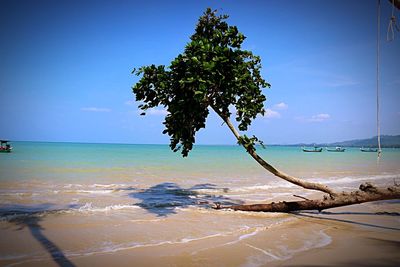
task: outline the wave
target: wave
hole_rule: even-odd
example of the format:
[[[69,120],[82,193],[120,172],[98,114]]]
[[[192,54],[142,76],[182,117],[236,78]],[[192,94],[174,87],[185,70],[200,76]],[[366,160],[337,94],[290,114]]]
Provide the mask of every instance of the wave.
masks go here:
[[[69,258],[73,258],[113,253],[126,250],[149,247],[154,247],[166,245],[183,244],[202,240],[212,238],[223,236],[223,234],[213,234],[195,238],[183,238],[179,240],[173,241],[163,241],[155,243],[138,243],[134,242],[122,244],[112,244],[111,242],[107,242],[108,244],[104,246],[76,252],[68,251],[64,251],[65,256]],[[0,255],[0,260],[17,260],[31,258],[31,260],[29,260],[12,264],[12,265],[16,265],[32,261],[38,261],[43,260],[48,258],[44,255],[40,256],[36,253],[34,254],[6,255]],[[33,260],[33,256],[36,256]]]
[[[290,183],[287,183],[283,182],[281,183],[277,183],[269,185],[259,185],[234,188],[229,191],[233,193],[240,192],[249,192],[261,190],[267,190],[281,188],[291,188],[296,187],[296,186]]]
[[[86,212],[106,212],[116,210],[132,209],[136,209],[141,208],[136,205],[124,205],[120,204],[112,205],[104,207],[96,207],[91,204],[93,203],[87,203],[81,207],[77,209],[71,209],[71,211]]]
[[[216,188],[196,189],[192,191],[199,194],[215,194],[236,193],[246,193],[250,192],[275,189],[280,188],[291,188],[295,187],[295,185],[288,183],[282,182],[280,183],[270,184],[264,185],[260,185],[248,186],[232,188]]]
[[[237,236],[236,239],[228,243],[221,245],[222,246],[236,243],[247,239],[258,234],[260,232],[266,230],[270,227],[275,225],[279,225],[288,221],[294,220],[296,218],[287,218],[266,227],[265,225],[257,225],[252,227],[245,225],[235,230],[196,237],[189,236],[174,240],[166,240],[150,243],[126,242],[128,243],[115,244],[111,242],[106,242],[99,246],[77,251],[65,250],[64,253],[67,258],[77,258],[96,255],[100,255],[141,248],[148,248],[169,245],[186,244],[203,240],[224,237]],[[45,254],[36,254],[6,255],[0,255],[0,260],[18,260],[14,265],[36,261],[46,260],[49,257]],[[81,211],[106,211],[108,207],[102,208],[97,208],[92,206],[91,203],[88,203],[79,209]],[[131,208],[131,206],[123,205],[114,205],[109,207],[115,209]],[[165,220],[162,217],[161,219],[147,220],[148,221],[154,221]],[[139,220],[131,220],[135,222]],[[195,254],[199,251],[191,253]]]
[[[276,212],[272,213],[264,212],[242,211],[236,211],[232,209],[224,209],[218,210],[207,208],[198,207],[194,208],[176,208],[176,210],[178,210],[186,212],[191,212],[207,214],[211,214],[221,216],[235,216],[235,218],[239,216],[239,215],[245,217],[267,218],[283,218],[292,220],[296,219],[291,217],[289,219],[288,216],[291,216],[286,213],[280,213]]]
[[[76,193],[81,194],[109,194],[119,191],[114,189],[110,190],[84,190],[78,189],[80,190],[70,190],[64,191],[64,193],[68,193],[72,194]]]
[[[291,258],[295,255],[299,253],[313,249],[318,248],[324,247],[328,245],[332,242],[332,238],[326,234],[324,230],[319,230],[321,231],[311,233],[309,237],[318,237],[314,240],[305,239],[302,246],[296,249],[290,249],[284,245],[280,245],[276,247],[276,250],[271,251],[271,249],[261,248],[247,243],[244,245],[262,253],[262,255],[253,257],[249,257],[247,262],[242,266],[264,266],[268,264],[268,262],[275,261],[280,261],[287,260]]]
[[[66,208],[62,209],[50,208],[39,209],[27,207],[21,208],[11,206],[8,208],[0,210],[0,221],[8,221],[10,222],[27,218],[32,218],[43,217],[47,215],[54,214],[63,214],[86,213],[91,213],[117,211],[124,210],[139,209],[140,207],[136,205],[131,205],[119,204],[111,205],[103,207],[97,207],[92,205],[92,203],[84,203],[86,204],[77,208]]]
[[[92,184],[94,185],[90,185],[89,187],[94,188],[99,188],[97,187],[104,188],[123,188],[129,186],[126,184]]]
[[[244,244],[247,246],[261,252],[266,255],[276,260],[282,260],[281,258],[268,251],[268,253],[266,250],[253,246],[249,244]]]
[[[208,239],[219,237],[225,237],[245,232],[243,233],[245,234],[239,235],[238,239],[231,242],[232,244],[251,237],[262,231],[267,229],[271,226],[279,225],[285,222],[292,220],[296,218],[290,218],[274,223],[268,227],[264,226],[258,226],[254,227],[244,226],[236,230],[223,233],[219,233],[197,237],[188,237],[182,238],[178,240],[172,241],[162,241],[155,243],[136,243],[136,242],[114,245],[109,245],[90,250],[91,251],[83,251],[75,253],[66,253],[67,256],[72,257],[78,257],[95,255],[102,254],[113,253],[121,251],[139,248],[152,247],[167,245],[184,244],[198,241]],[[197,251],[191,254],[194,255],[199,251]]]
[[[326,234],[324,230],[319,230],[321,231],[311,233],[313,234],[311,235],[318,238],[313,242],[309,240],[305,240],[302,247],[301,247],[297,249],[288,249],[287,247],[283,246],[280,247],[282,250],[280,254],[280,260],[286,260],[301,252],[310,250],[311,249],[319,248],[324,247],[328,245],[332,242],[332,237]]]
[[[270,201],[275,198],[284,197],[289,197],[293,196],[293,192],[282,192],[276,193],[264,191],[265,192],[251,193],[247,194],[243,192],[241,193],[243,194],[231,194],[227,195],[231,198],[238,199],[245,202],[252,201],[259,201],[263,202]],[[307,196],[308,192],[306,192],[301,195]]]
[[[265,231],[269,229],[297,219],[293,217],[289,217],[291,218],[286,218],[280,221],[271,224],[267,226],[264,225],[253,227],[246,226],[241,228],[238,230],[232,232],[228,232],[230,233],[223,236],[226,236],[237,235],[237,233],[243,233],[245,234],[240,234],[235,240],[214,246],[202,249],[192,252],[191,256],[192,255],[196,255],[200,252],[204,251],[221,247],[233,245],[238,243],[244,240],[254,236],[263,231]]]
[[[229,242],[226,243],[221,246],[231,245],[235,244],[241,241],[249,238],[256,235],[257,234],[262,231],[266,230],[268,228],[264,226],[263,227],[259,227],[255,228],[255,230],[249,233],[244,234],[239,236],[236,240]]]
[[[245,193],[243,194],[254,193],[258,191],[270,191],[276,189],[288,189],[297,188],[297,186],[287,182],[282,181],[274,183],[262,185],[258,184],[258,185],[228,188],[212,188],[198,189],[192,190],[198,194],[228,194],[231,196],[236,193]],[[371,175],[349,176],[341,177],[339,176],[323,177],[308,179],[304,179],[311,182],[316,182],[326,184],[331,184],[336,185],[347,184],[356,182],[369,181],[373,180],[374,181],[378,180],[380,181],[387,180],[400,179],[400,174],[380,174],[376,175]],[[283,196],[283,194],[290,194],[288,193],[272,193],[275,195],[272,197],[279,196]],[[239,194],[238,194],[238,196],[244,196]]]
[[[234,240],[223,244],[198,250],[190,254],[194,255],[199,252],[224,246],[232,245],[250,238],[269,228],[262,226],[253,227],[245,226],[235,231],[207,235],[195,238],[191,237],[187,237],[172,241],[163,241],[152,243],[141,243],[133,242],[121,244],[115,244],[111,242],[105,242],[100,246],[79,251],[71,251],[65,250],[64,253],[66,257],[71,259],[97,255],[102,255],[140,248],[148,248],[167,245],[185,244],[198,241],[220,237],[224,237],[239,233],[243,233]],[[249,260],[242,266],[264,266],[272,261],[281,261],[289,259],[295,255],[304,251],[327,246],[332,242],[332,238],[324,232],[326,230],[313,231],[310,235],[313,240],[304,239],[303,245],[296,249],[290,249],[284,245],[277,245],[275,249],[259,247],[245,242],[244,245],[261,253],[262,254],[246,258]],[[17,261],[6,266],[14,266],[26,263],[48,260],[48,255],[44,253],[37,253],[21,254],[0,255],[0,260],[11,261]],[[283,222],[274,224],[282,224]]]
[[[79,184],[67,184],[62,187],[66,188],[79,187],[83,187],[83,185]]]
[[[151,243],[145,243],[131,242],[119,244],[115,244],[111,242],[106,242],[101,246],[79,251],[64,251],[65,256],[69,258],[74,258],[97,255],[112,253],[139,248],[144,248],[168,245],[185,244],[203,240],[230,236],[239,234],[238,239],[231,242],[231,243],[235,243],[255,235],[261,231],[266,230],[266,226],[260,225],[255,227],[243,226],[236,230],[212,234],[196,237],[190,237],[192,236],[185,237],[175,240],[167,240]],[[0,255],[0,260],[26,260],[24,261],[20,261],[14,264],[15,265],[32,261],[38,261],[47,259],[47,254],[42,256],[35,253],[36,254],[6,255]],[[103,208],[95,208],[89,203],[88,203],[79,209],[81,211],[106,211],[107,207]],[[131,206],[123,205],[114,205],[108,207],[113,209],[118,209],[131,208]],[[163,219],[156,219],[152,220],[146,220],[149,221],[154,221],[165,220]],[[273,225],[280,224],[287,220],[282,221]]]
[[[95,249],[84,251],[72,253],[66,253],[66,257],[80,257],[98,255],[118,252],[128,250],[139,248],[154,247],[166,245],[184,244],[197,241],[218,237],[225,236],[224,234],[216,234],[208,235],[196,238],[184,238],[174,241],[162,241],[155,243],[136,243],[136,242],[114,245],[108,245],[103,247],[99,247]]]
[[[320,178],[310,179],[310,181],[314,182],[318,182],[328,184],[345,184],[364,181],[379,180],[391,180],[391,182],[395,179],[400,179],[400,174],[378,174],[380,175],[354,176],[336,177]]]
[[[50,195],[55,194],[53,195],[62,194],[109,194],[114,193],[119,191],[118,189],[114,189],[92,190],[81,189],[69,190],[44,190],[40,189],[40,190],[28,192],[15,191],[15,190],[7,192],[0,192],[0,196],[10,197],[32,197],[42,195]]]
[[[0,195],[3,196],[12,196],[16,197],[14,196],[23,197],[29,197],[41,195],[39,193],[29,192],[18,192],[12,191],[14,192],[0,192]]]

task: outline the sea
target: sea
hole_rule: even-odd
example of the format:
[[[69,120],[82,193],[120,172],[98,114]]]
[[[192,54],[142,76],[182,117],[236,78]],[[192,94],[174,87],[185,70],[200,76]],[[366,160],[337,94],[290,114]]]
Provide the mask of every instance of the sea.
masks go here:
[[[13,142],[13,153],[0,153],[0,266],[76,266],[107,266],[109,259],[122,254],[138,263],[120,262],[120,266],[148,266],[163,263],[169,266],[262,266],[269,263],[287,259],[299,252],[328,245],[331,239],[323,225],[319,227],[304,227],[290,238],[284,235],[275,236],[282,229],[298,222],[297,217],[281,213],[254,213],[212,209],[216,204],[227,205],[261,203],[284,200],[301,200],[293,195],[305,197],[320,196],[318,192],[302,189],[270,174],[259,165],[240,146],[218,145],[196,145],[186,158],[171,151],[168,145],[97,144],[77,143],[22,142]],[[346,148],[346,152],[303,153],[300,147],[288,146],[268,146],[256,150],[267,162],[284,172],[308,181],[323,183],[339,191],[356,190],[361,183],[368,182],[383,186],[400,183],[400,149],[384,148],[380,158],[374,153],[361,152],[359,148]],[[218,253],[229,253],[229,251],[239,251],[218,264]],[[274,239],[264,244],[260,238],[275,234]]]

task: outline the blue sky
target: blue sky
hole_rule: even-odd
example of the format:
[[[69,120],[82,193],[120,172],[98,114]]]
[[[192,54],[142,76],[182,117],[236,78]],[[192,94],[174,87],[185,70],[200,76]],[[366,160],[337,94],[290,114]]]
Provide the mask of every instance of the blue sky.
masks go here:
[[[134,67],[152,64],[169,64],[183,49],[194,29],[198,18],[208,6],[230,15],[228,23],[237,26],[247,37],[243,47],[262,57],[262,75],[273,87],[265,89],[267,116],[256,119],[250,130],[250,134],[255,134],[267,143],[328,142],[359,138],[370,137],[376,134],[375,114],[376,54],[376,1],[163,1],[9,1],[2,1],[0,14],[0,138],[15,140],[137,143],[168,143],[169,138],[161,133],[164,110],[154,110],[144,117],[139,115],[130,87],[139,79],[130,73]],[[388,1],[382,1],[381,39],[381,126],[383,134],[400,134],[400,67],[400,32],[392,42],[386,42],[386,33],[392,9]],[[207,127],[198,133],[197,144],[234,144],[234,137],[213,113],[207,121]],[[400,11],[395,10],[398,20]]]

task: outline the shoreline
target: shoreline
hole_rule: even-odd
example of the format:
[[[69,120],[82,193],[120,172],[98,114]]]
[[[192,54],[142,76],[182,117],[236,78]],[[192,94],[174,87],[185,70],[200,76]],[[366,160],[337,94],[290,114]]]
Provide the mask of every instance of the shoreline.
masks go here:
[[[194,209],[189,208],[177,211],[175,215],[184,219],[191,215],[202,216],[206,214],[211,218],[222,220],[226,223],[233,220],[253,217],[259,219],[277,221],[266,227],[260,225],[250,229],[243,228],[234,234],[217,231],[210,236],[191,239],[186,238],[176,241],[165,241],[158,244],[136,245],[132,243],[131,247],[122,247],[117,242],[115,249],[87,252],[80,255],[64,248],[63,242],[77,242],[66,233],[51,229],[58,223],[63,222],[67,227],[70,219],[66,216],[55,216],[43,219],[41,223],[42,235],[59,248],[59,259],[70,262],[74,266],[108,266],[112,264],[118,266],[130,266],[134,263],[139,266],[299,266],[399,266],[400,260],[399,250],[400,246],[400,204],[396,202],[376,202],[331,209],[321,213],[311,211],[292,214],[279,214],[236,212],[232,211],[223,212],[204,209],[200,214]],[[54,266],[55,260],[51,257],[42,255],[24,259],[7,260],[3,258],[0,262],[6,266]],[[26,246],[38,247],[40,240],[33,239],[30,235],[34,230],[27,224],[28,229],[18,231],[19,235],[3,232],[5,239],[15,237],[19,240],[24,240]],[[121,235],[129,235],[130,225],[122,225],[115,231]],[[160,220],[159,227],[166,224],[171,227],[167,221],[169,217],[150,220]],[[149,218],[142,221],[141,226],[150,223]],[[94,238],[93,234],[85,235],[89,238]],[[77,219],[72,218],[71,224]]]
[[[269,266],[328,266],[361,265],[383,258],[387,266],[400,265],[396,251],[400,238],[400,201],[368,203],[327,210],[322,213],[307,211],[289,214],[223,211],[210,209],[211,204],[231,205],[298,200],[294,195],[310,198],[322,198],[321,193],[299,188],[267,173],[238,149],[227,147],[203,147],[189,159],[182,159],[168,150],[145,146],[136,149],[126,146],[109,149],[102,145],[96,146],[55,144],[50,146],[27,145],[0,163],[3,171],[0,183],[0,266],[133,266],[241,266],[246,267]],[[400,175],[398,160],[400,155],[397,151],[386,153],[378,163],[374,155],[350,151],[345,154],[310,155],[289,147],[271,149],[267,156],[271,163],[280,162],[277,167],[310,181],[323,183],[338,191],[352,191],[365,181],[381,186],[390,186]]]

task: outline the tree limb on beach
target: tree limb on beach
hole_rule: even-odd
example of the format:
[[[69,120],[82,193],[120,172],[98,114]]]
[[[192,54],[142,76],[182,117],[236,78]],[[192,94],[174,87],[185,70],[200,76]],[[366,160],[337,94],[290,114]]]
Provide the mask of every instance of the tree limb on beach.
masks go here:
[[[170,148],[175,152],[180,151],[185,158],[194,145],[196,132],[205,127],[206,120],[210,112],[214,110],[232,132],[240,146],[244,147],[248,154],[265,169],[281,179],[306,189],[315,190],[329,194],[323,202],[315,202],[314,206],[329,207],[333,203],[349,203],[344,205],[349,205],[376,198],[376,194],[368,191],[362,191],[355,193],[353,201],[344,201],[350,197],[342,193],[338,193],[323,184],[310,182],[287,174],[277,169],[259,156],[256,150],[256,144],[263,146],[263,142],[255,136],[249,137],[239,131],[246,131],[256,117],[265,115],[264,103],[266,99],[261,90],[271,86],[261,77],[261,59],[250,51],[241,49],[242,44],[246,37],[238,31],[237,26],[231,26],[226,23],[227,15],[220,15],[208,8],[198,22],[190,41],[186,46],[183,53],[178,55],[171,63],[169,67],[152,65],[140,67],[132,72],[141,78],[132,88],[137,100],[143,103],[138,107],[143,111],[140,115],[145,115],[147,110],[161,106],[167,111],[164,123],[165,129],[162,133],[170,135]],[[283,202],[281,210],[290,210],[295,207],[302,208],[314,202],[307,201]],[[276,204],[270,204],[272,208],[266,208],[268,204],[260,204],[260,206],[237,206],[256,211],[262,207],[273,210]],[[230,120],[233,112],[237,123],[238,131]],[[398,199],[398,194],[389,194],[378,194],[384,196],[392,195]],[[372,196],[360,198],[366,194]]]
[[[324,199],[315,200],[293,201],[288,202],[284,201],[275,203],[274,202],[267,204],[253,204],[245,205],[225,206],[217,205],[212,208],[217,209],[230,209],[238,211],[272,212],[289,212],[303,210],[316,210],[321,211],[326,209],[350,205],[376,201],[396,199],[400,199],[400,187],[396,185],[385,188],[379,188],[369,183],[360,184],[359,190],[353,191],[348,193],[344,192],[336,195],[334,198],[324,197]]]

